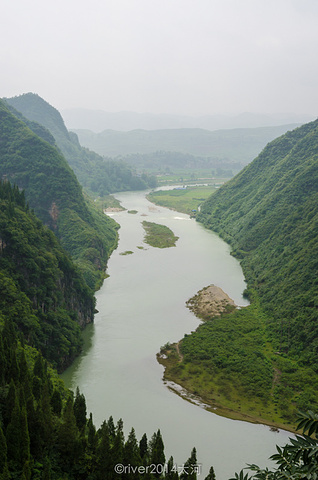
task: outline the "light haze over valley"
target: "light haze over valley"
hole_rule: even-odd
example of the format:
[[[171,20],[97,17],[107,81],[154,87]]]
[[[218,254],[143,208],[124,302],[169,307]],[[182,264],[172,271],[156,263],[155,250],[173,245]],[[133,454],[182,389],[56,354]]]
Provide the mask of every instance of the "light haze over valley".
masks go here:
[[[256,480],[316,479],[318,470],[318,102],[318,0],[17,0],[3,0],[1,9],[0,52],[1,75],[0,90],[0,480]]]

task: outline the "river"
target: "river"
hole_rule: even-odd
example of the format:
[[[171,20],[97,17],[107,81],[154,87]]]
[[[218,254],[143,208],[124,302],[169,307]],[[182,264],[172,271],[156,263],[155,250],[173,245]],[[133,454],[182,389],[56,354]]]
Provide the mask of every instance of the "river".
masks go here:
[[[221,287],[238,305],[244,306],[248,303],[242,297],[245,283],[241,268],[237,260],[230,255],[230,247],[215,234],[184,214],[155,206],[146,200],[144,192],[126,192],[114,195],[129,210],[137,210],[136,215],[125,211],[112,214],[113,218],[121,225],[119,232],[119,246],[110,259],[106,273],[110,275],[96,295],[98,312],[94,324],[87,327],[84,334],[85,340],[85,351],[62,376],[68,387],[75,389],[77,385],[86,398],[88,412],[93,412],[94,425],[98,426],[112,414],[115,422],[122,417],[126,436],[134,426],[138,441],[145,432],[149,439],[159,427],[164,439],[166,457],[173,455],[175,462],[180,468],[190,455],[193,446],[197,448],[198,460],[202,470],[199,480],[203,480],[212,464],[218,480],[227,480],[248,463],[256,463],[262,466],[269,465],[267,458],[275,452],[275,445],[285,445],[290,434],[283,431],[275,434],[266,426],[231,420],[216,415],[188,402],[170,391],[162,381],[163,367],[156,362],[156,354],[165,343],[178,341],[197,327],[199,320],[185,307],[185,302],[202,288],[211,284]],[[141,222],[146,220],[167,225],[179,238],[176,247],[161,249],[150,247],[143,242],[144,232]],[[134,253],[121,255],[129,250]]]

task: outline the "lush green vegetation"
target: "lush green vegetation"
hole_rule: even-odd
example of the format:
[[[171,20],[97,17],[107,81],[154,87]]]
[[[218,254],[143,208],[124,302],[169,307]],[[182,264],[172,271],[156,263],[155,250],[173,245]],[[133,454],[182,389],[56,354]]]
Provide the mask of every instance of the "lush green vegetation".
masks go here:
[[[95,305],[93,294],[86,284],[80,272],[63,249],[54,235],[30,210],[25,201],[24,191],[20,193],[17,187],[12,188],[9,182],[0,183],[0,288],[1,292],[0,305],[0,321],[9,320],[16,325],[26,342],[41,351],[50,362],[60,369],[65,368],[79,352],[81,347],[80,328],[93,320]]]
[[[211,194],[215,192],[216,187],[211,185],[212,186],[192,187],[187,186],[186,188],[169,190],[162,190],[150,192],[147,196],[148,199],[155,204],[170,208],[193,216],[198,211],[200,206]]]
[[[108,208],[110,212],[112,208],[116,211],[125,210],[121,205],[119,201],[112,195],[107,195],[105,196],[99,196],[94,199],[94,204],[100,211],[105,212]]]
[[[253,290],[271,319],[268,330],[275,349],[296,359],[303,365],[310,365],[317,371],[318,359],[317,341],[318,335],[317,309],[318,295],[318,286],[316,278],[318,251],[317,237],[318,231],[318,144],[317,140],[318,128],[318,120],[301,127],[289,133],[269,144],[254,162],[243,170],[236,178],[229,182],[204,204],[198,217],[205,225],[215,230],[233,246],[234,254],[240,258],[248,283],[249,294],[253,300]]]
[[[84,198],[81,188],[74,174],[63,157],[56,148],[36,135],[19,119],[8,110],[4,103],[0,101],[0,154],[1,158],[0,169],[0,177],[12,180],[21,188],[25,189],[25,194],[30,207],[34,209],[38,217],[55,232],[60,239],[63,246],[73,257],[82,271],[89,286],[94,289],[99,285],[103,277],[107,260],[117,241],[116,230],[117,226],[113,220],[99,212]]]
[[[302,435],[297,435],[295,439],[290,439],[290,443],[282,447],[277,446],[277,453],[271,456],[270,459],[276,462],[276,468],[272,470],[268,468],[263,469],[254,464],[249,465],[245,468],[254,474],[251,475],[242,471],[230,480],[283,480],[287,479],[292,480],[316,480],[318,469],[318,457],[317,453],[318,441],[318,416],[310,411],[306,414],[300,414],[298,423],[297,430],[302,430]]]
[[[156,173],[157,183],[159,187],[165,185],[169,185],[173,186],[177,185],[184,186],[199,186],[214,185],[218,186],[221,185],[230,178],[234,177],[233,176],[232,170],[228,170],[218,169],[217,171],[213,170],[195,170],[175,169],[164,173],[160,171]]]
[[[165,478],[178,480],[179,476],[171,457],[166,463],[163,442],[159,429],[148,442],[146,435],[138,442],[133,428],[125,440],[121,419],[115,427],[112,417],[96,430],[91,416],[87,420],[86,403],[84,396],[77,390],[75,395],[66,389],[50,364],[63,370],[79,351],[81,345],[80,327],[93,320],[95,301],[81,274],[68,255],[62,248],[52,231],[45,227],[29,208],[23,191],[7,182],[0,182],[0,403],[0,478],[4,480],[56,480],[143,479]],[[123,472],[116,471],[114,466],[120,463],[136,470]],[[189,466],[196,466],[195,449],[187,462]]]
[[[221,188],[204,203],[197,217],[204,225],[216,231],[233,246],[233,254],[240,259],[248,284],[246,293],[252,301],[252,305],[221,320],[216,319],[199,327],[198,331],[183,340],[180,350],[184,357],[184,362],[177,366],[179,377],[188,375],[190,388],[205,396],[210,386],[212,398],[220,390],[218,384],[220,375],[229,399],[223,396],[221,403],[239,411],[245,405],[245,411],[265,419],[284,422],[288,425],[295,420],[296,409],[317,408],[316,392],[318,384],[317,365],[317,324],[318,286],[316,277],[318,252],[317,236],[318,232],[318,120],[301,127],[270,143],[256,159],[233,179]],[[257,372],[253,371],[253,364],[258,366]],[[238,320],[239,327],[232,329]],[[249,323],[254,317],[254,327]]]
[[[92,415],[87,419],[86,398],[77,390],[75,395],[65,387],[43,357],[34,349],[25,345],[11,320],[6,319],[0,333],[0,477],[4,480],[16,479],[29,480],[87,480],[124,479],[139,480],[146,478],[150,480],[159,478],[170,480],[177,480],[179,476],[172,457],[166,462],[163,440],[159,429],[149,441],[145,433],[138,443],[133,427],[125,440],[122,419],[115,425],[112,416],[108,421],[104,421],[99,429],[94,426]],[[194,448],[186,464],[193,469],[197,462]],[[120,470],[120,464],[127,467],[125,471]],[[186,478],[196,479],[196,474]]]
[[[196,452],[194,448],[184,466],[184,471],[180,476],[171,456],[166,463],[162,436],[159,429],[148,442],[146,434],[138,442],[134,430],[125,438],[121,419],[115,425],[112,416],[96,430],[91,414],[88,419],[85,397],[77,390],[75,395],[66,389],[50,365],[63,369],[80,349],[80,327],[92,319],[95,304],[92,291],[87,285],[79,269],[63,249],[52,231],[41,223],[29,206],[36,197],[39,211],[46,219],[51,228],[61,235],[60,216],[64,221],[65,241],[72,242],[66,219],[72,222],[74,210],[80,219],[97,228],[91,235],[82,236],[85,247],[81,250],[77,236],[72,244],[80,264],[86,259],[90,267],[95,262],[98,243],[96,231],[107,237],[110,245],[115,237],[108,223],[99,222],[102,216],[77,193],[76,180],[64,184],[70,187],[69,193],[61,188],[63,175],[68,176],[70,171],[63,167],[62,157],[55,157],[47,142],[39,139],[0,103],[0,145],[2,176],[13,178],[29,187],[26,193],[7,181],[0,182],[0,473],[2,480],[100,480],[104,479],[135,480],[160,478],[170,480],[195,480]],[[291,358],[288,350],[273,354],[273,339],[268,335],[270,322],[270,309],[264,312],[254,299],[252,306],[220,320],[219,327],[212,321],[205,324],[210,331],[207,336],[187,337],[183,340],[181,349],[186,370],[193,368],[192,357],[196,360],[199,370],[205,361],[209,369],[214,369],[219,394],[235,399],[236,393],[231,390],[234,377],[241,379],[235,384],[242,397],[247,393],[263,400],[270,385],[279,408],[292,409],[287,401],[292,377],[294,382],[294,401],[299,404],[303,385],[311,383],[312,397],[306,388],[302,400],[303,407],[315,404],[317,387],[315,374],[306,367],[298,367],[305,360],[300,357]],[[258,479],[306,478],[314,480],[317,470],[317,418],[313,413],[302,417],[300,425],[304,432],[272,458],[278,463],[278,472],[263,471],[257,466],[251,467]],[[241,373],[245,368],[247,376],[256,375],[257,381],[255,387],[247,385]],[[270,377],[270,359],[274,356],[277,371],[271,384]],[[115,470],[116,463],[131,467],[121,472]],[[252,298],[262,297],[253,283]],[[205,370],[198,373],[212,386]],[[243,332],[241,344],[235,333],[239,328]],[[206,480],[215,480],[213,467]],[[89,250],[86,242],[91,241],[95,234],[95,241]],[[216,337],[215,345],[211,344],[207,338]],[[235,338],[235,344],[230,348],[231,338]],[[315,255],[313,245],[309,242],[309,247]],[[45,158],[52,163],[45,167]],[[57,177],[52,174],[56,165]],[[263,355],[258,354],[261,345]],[[285,406],[279,405],[285,398]],[[245,477],[242,473],[235,478]],[[49,201],[45,195],[47,189]]]
[[[116,191],[135,190],[142,190],[147,188],[156,186],[156,181],[155,177],[145,174],[137,175],[133,169],[126,163],[122,161],[115,161],[109,158],[105,159],[96,153],[80,146],[76,133],[67,132],[63,119],[58,111],[39,96],[31,93],[7,99],[6,102],[24,115],[29,120],[28,125],[37,135],[41,126],[45,126],[46,133],[51,135],[62,153],[73,170],[81,184],[91,193],[103,196]],[[35,125],[36,131],[32,126]]]
[[[167,248],[175,246],[178,239],[174,234],[167,226],[146,221],[143,221],[142,224],[146,232],[144,241],[151,246],[161,248]]]
[[[189,391],[201,397],[206,404],[210,405],[212,411],[224,416],[258,422],[262,422],[271,425],[293,429],[298,409],[305,410],[311,406],[318,407],[318,403],[315,396],[318,386],[318,380],[313,370],[308,367],[298,367],[296,362],[275,351],[266,336],[267,317],[258,305],[255,303],[250,306],[205,322],[193,333],[184,337],[177,348],[169,345],[161,350],[169,357],[166,361],[161,361],[166,367],[165,378],[181,385]]]

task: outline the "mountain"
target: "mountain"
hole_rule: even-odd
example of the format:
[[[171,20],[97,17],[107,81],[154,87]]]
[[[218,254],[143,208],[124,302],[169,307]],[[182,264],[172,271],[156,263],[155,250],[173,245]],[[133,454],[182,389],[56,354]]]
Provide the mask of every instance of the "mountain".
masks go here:
[[[80,350],[81,345],[80,328],[93,321],[95,302],[92,292],[86,284],[79,270],[64,251],[52,231],[45,227],[30,209],[25,200],[24,191],[20,192],[18,187],[12,187],[8,181],[0,183],[0,288],[1,292],[0,305],[0,319],[12,322],[21,333],[28,344],[38,349],[52,363],[60,369],[65,368]]]
[[[233,246],[234,252],[242,261],[242,265],[248,281],[248,287],[251,292],[255,291],[271,318],[270,329],[275,332],[277,349],[300,359],[304,363],[311,366],[318,372],[318,354],[316,343],[318,336],[318,286],[316,277],[318,266],[318,119],[282,136],[269,144],[253,162],[203,204],[198,220],[219,233]]]
[[[130,162],[130,154],[151,154],[155,152],[175,152],[224,161],[238,162],[245,165],[251,161],[267,143],[288,130],[295,127],[295,125],[284,125],[276,127],[266,127],[251,129],[240,129],[211,131],[200,129],[176,129],[154,130],[136,130],[125,132],[106,130],[98,134],[85,130],[76,130],[80,143],[104,156],[128,156],[123,159]]]
[[[318,119],[282,136],[269,144],[253,162],[203,204],[198,220],[219,233],[233,246],[234,252],[242,261],[242,265],[247,278],[249,291],[255,291],[266,311],[271,317],[270,328],[275,334],[276,349],[300,359],[305,365],[310,365],[318,372],[318,352],[316,346],[318,335],[318,286],[316,278],[318,263]]]
[[[42,138],[48,141],[44,136],[50,135],[51,139],[60,150],[75,173],[78,179],[83,186],[95,194],[104,195],[118,191],[135,190],[140,190],[156,186],[156,179],[145,174],[141,176],[136,175],[132,167],[123,162],[103,158],[95,152],[81,146],[75,133],[69,132],[65,126],[62,116],[56,109],[43,99],[37,95],[32,93],[28,93],[12,98],[6,98],[5,101],[9,108],[14,108],[17,116],[22,115],[29,128]],[[40,128],[47,133],[40,132]]]
[[[89,286],[94,289],[103,277],[107,260],[116,243],[117,236],[115,222],[93,208],[84,198],[81,187],[75,175],[60,152],[55,147],[32,132],[25,123],[8,109],[4,102],[0,101],[0,178],[10,180],[24,190],[30,207],[34,209],[38,217],[56,233],[62,245],[72,256],[82,271]]]
[[[127,131],[139,129],[146,130],[179,129],[186,128],[195,129],[197,128],[211,130],[245,128],[251,128],[276,126],[290,124],[300,124],[308,122],[313,119],[312,115],[304,115],[288,113],[276,114],[269,114],[243,113],[236,115],[217,115],[193,116],[165,114],[138,113],[125,111],[112,113],[101,110],[93,110],[81,108],[62,110],[63,117],[69,130],[86,129],[97,133],[108,129],[122,131]]]

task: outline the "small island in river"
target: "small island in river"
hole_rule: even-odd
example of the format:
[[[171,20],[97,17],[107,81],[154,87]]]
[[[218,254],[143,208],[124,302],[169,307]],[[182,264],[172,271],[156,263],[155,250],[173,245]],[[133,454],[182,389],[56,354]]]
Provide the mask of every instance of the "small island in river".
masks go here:
[[[145,243],[149,244],[151,246],[159,248],[167,248],[171,247],[176,246],[176,241],[180,238],[174,235],[174,234],[167,226],[146,221],[143,221],[142,224],[145,230],[146,234],[144,239]]]

